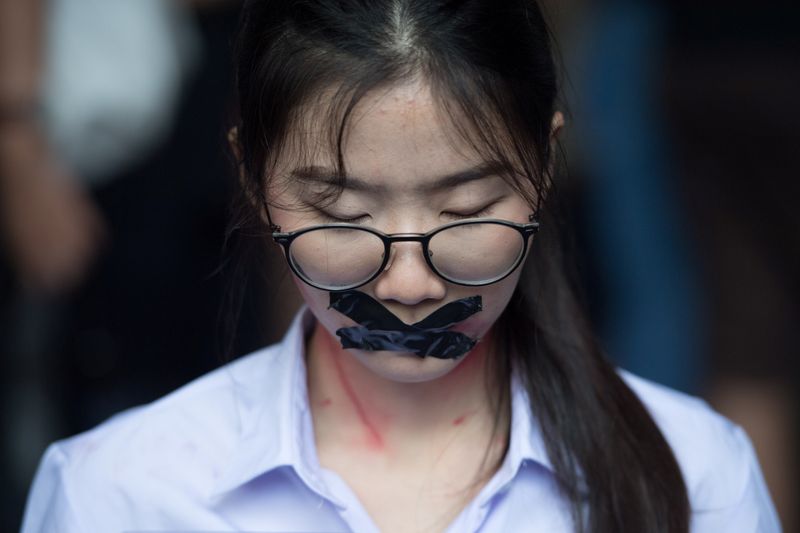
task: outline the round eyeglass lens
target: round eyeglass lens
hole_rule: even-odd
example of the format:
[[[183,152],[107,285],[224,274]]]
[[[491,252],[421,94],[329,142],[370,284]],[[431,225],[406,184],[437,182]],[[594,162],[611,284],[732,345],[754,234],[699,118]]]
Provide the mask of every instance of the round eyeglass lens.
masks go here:
[[[442,275],[454,281],[467,284],[489,282],[502,278],[514,268],[524,252],[524,238],[515,228],[493,222],[481,222],[450,227],[435,234],[429,244],[429,253],[431,262]]]
[[[379,270],[383,261],[385,247],[382,240],[371,232],[354,228],[334,228],[329,227],[314,229],[301,234],[295,238],[290,247],[290,259],[302,277],[313,284],[330,289],[345,288],[359,284],[367,280]]]

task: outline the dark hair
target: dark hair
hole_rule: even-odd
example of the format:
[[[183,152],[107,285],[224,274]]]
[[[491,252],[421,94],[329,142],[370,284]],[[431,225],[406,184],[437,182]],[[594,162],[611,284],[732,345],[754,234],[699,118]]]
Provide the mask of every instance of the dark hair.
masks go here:
[[[261,207],[269,177],[301,114],[301,107],[317,101],[325,90],[330,95],[327,122],[340,180],[345,180],[343,145],[351,112],[366,93],[413,80],[424,80],[457,132],[480,154],[500,163],[506,178],[537,210],[542,224],[516,292],[496,326],[498,356],[497,379],[505,379],[513,367],[526,387],[560,486],[570,503],[578,531],[607,532],[687,532],[690,512],[686,488],[673,452],[643,405],[601,353],[570,282],[561,242],[557,189],[552,170],[551,120],[557,107],[558,83],[549,30],[538,4],[530,0],[253,0],[244,5],[237,45],[238,143],[244,198],[233,227],[263,226]]]

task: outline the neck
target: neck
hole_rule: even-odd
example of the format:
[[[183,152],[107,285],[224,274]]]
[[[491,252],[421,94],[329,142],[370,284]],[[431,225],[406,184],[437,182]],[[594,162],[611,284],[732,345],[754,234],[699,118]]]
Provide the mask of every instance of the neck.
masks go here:
[[[316,438],[319,446],[344,445],[370,453],[419,454],[421,450],[437,450],[436,442],[449,443],[459,432],[469,437],[472,445],[477,444],[472,438],[483,436],[488,440],[495,428],[494,391],[489,390],[486,378],[491,342],[481,342],[452,371],[437,379],[420,383],[407,383],[392,381],[375,374],[365,367],[351,354],[344,350],[325,328],[318,323],[308,344],[308,386]],[[497,435],[507,436],[508,416],[502,416]]]

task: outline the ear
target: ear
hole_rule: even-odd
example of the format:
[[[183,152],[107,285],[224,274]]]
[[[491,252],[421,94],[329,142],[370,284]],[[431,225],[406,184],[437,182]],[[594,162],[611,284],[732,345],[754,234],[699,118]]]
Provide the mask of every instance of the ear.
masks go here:
[[[545,202],[552,186],[556,163],[556,158],[555,156],[558,145],[559,138],[565,123],[564,114],[560,111],[555,111],[551,119],[551,124],[549,141],[550,155],[545,176],[543,182],[543,188],[538,192],[541,196],[537,201],[537,207],[541,207]]]
[[[561,133],[565,123],[564,114],[560,111],[556,111],[553,115],[551,122],[550,141],[553,145],[557,141]]]
[[[548,174],[552,177],[554,172],[556,159],[555,155],[559,139],[562,133],[565,122],[564,114],[560,111],[556,111],[551,119],[550,140],[550,151],[551,157],[548,166]]]
[[[233,154],[237,168],[238,176],[241,184],[243,187],[245,183],[241,183],[243,179],[242,156],[242,150],[239,142],[238,127],[234,126],[229,129],[227,135],[227,140],[232,154]]]
[[[252,207],[258,210],[261,219],[268,227],[271,225],[266,208],[265,200],[262,192],[255,190],[253,184],[247,178],[242,160],[242,149],[239,140],[238,127],[234,126],[228,130],[227,139],[231,151],[234,157],[237,170],[237,174],[240,186],[246,195]]]

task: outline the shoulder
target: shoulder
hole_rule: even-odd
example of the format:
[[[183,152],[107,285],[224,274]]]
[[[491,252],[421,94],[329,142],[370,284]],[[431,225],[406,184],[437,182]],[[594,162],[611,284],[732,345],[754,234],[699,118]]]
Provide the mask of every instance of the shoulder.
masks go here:
[[[275,345],[239,359],[190,383],[155,402],[120,413],[92,430],[51,445],[42,460],[29,496],[24,519],[23,532],[49,531],[54,527],[60,531],[90,531],[111,530],[116,525],[148,527],[147,518],[151,511],[155,516],[167,501],[171,508],[194,507],[193,502],[206,501],[216,479],[231,458],[231,452],[240,433],[243,403],[254,388],[254,381],[263,379],[278,351]]]
[[[705,401],[644,379],[621,370],[619,374],[637,395],[648,410],[672,449],[682,471],[688,491],[693,514],[693,531],[767,532],[779,532],[780,527],[751,443],[743,429],[713,410]]]
[[[749,447],[746,435],[740,428],[716,412],[703,400],[668,388],[621,370],[621,375],[630,388],[635,392],[652,416],[675,453],[690,491],[696,491],[696,501],[708,507],[724,506],[736,500],[738,491],[742,485]],[[710,491],[703,489],[712,475],[716,486]]]

